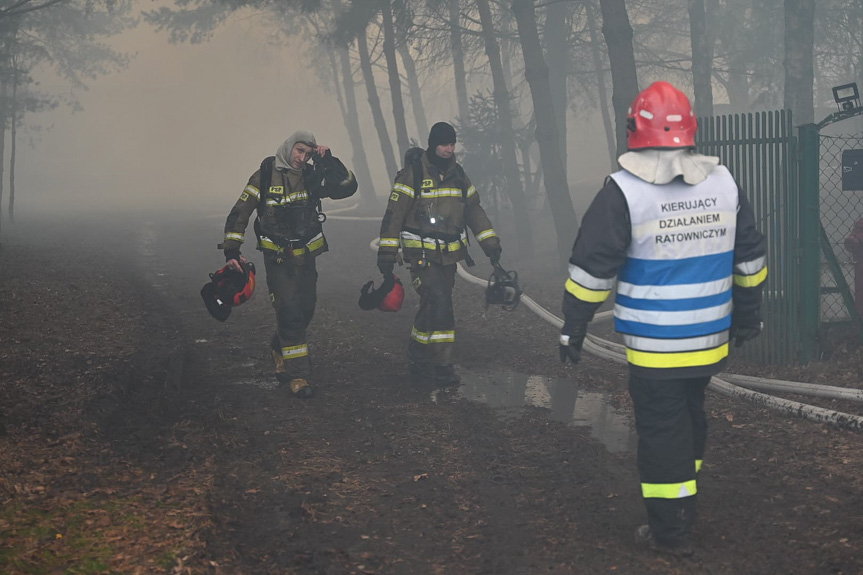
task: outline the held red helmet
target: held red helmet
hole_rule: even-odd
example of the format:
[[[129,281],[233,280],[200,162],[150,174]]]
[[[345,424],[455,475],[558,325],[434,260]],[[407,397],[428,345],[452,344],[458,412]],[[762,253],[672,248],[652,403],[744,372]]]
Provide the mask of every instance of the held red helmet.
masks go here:
[[[401,309],[405,295],[405,291],[401,281],[397,276],[393,275],[394,281],[392,288],[378,307],[379,310],[386,312],[396,312]]]
[[[200,292],[208,311],[219,321],[225,321],[230,315],[232,307],[240,305],[251,299],[255,288],[255,267],[253,262],[241,262],[242,272],[230,270],[226,265],[216,272],[210,275],[211,281],[204,285]]]
[[[697,120],[694,114],[689,100],[686,95],[668,82],[659,81],[652,84],[637,95],[628,111],[627,124],[627,141],[629,150],[648,148],[686,148],[695,146],[695,135],[697,128]]]
[[[404,288],[400,279],[394,274],[385,276],[384,281],[377,290],[373,288],[374,282],[369,280],[361,289],[361,296],[359,300],[359,306],[364,310],[378,309],[387,312],[396,312],[401,309],[405,294]]]

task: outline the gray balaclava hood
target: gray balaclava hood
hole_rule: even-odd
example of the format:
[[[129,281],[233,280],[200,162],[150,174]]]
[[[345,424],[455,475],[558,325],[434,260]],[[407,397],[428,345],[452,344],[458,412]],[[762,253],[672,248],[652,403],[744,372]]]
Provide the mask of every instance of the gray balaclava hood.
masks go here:
[[[283,170],[298,171],[291,166],[290,160],[292,150],[295,144],[302,143],[312,147],[316,147],[316,140],[314,134],[308,131],[299,130],[289,136],[276,152],[275,157],[275,165],[277,169]]]
[[[687,184],[694,185],[704,181],[719,163],[719,158],[696,153],[693,149],[688,148],[682,149],[640,149],[627,152],[621,155],[618,160],[620,166],[637,177],[649,183],[658,184],[667,184],[680,175]]]

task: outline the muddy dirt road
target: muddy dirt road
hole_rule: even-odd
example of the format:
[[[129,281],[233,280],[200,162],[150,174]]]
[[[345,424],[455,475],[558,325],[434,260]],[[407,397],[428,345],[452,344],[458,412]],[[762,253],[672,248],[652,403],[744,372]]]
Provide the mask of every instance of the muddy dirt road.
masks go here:
[[[330,219],[325,227],[332,251],[319,258],[318,308],[309,333],[318,397],[302,402],[274,384],[267,346],[275,322],[261,281],[256,297],[221,324],[207,315],[197,291],[217,266],[223,214],[165,217],[143,215],[40,223],[38,233],[24,221],[5,228],[0,256],[0,360],[0,569],[1,573],[448,574],[531,574],[548,573],[863,574],[863,441],[860,434],[805,422],[713,394],[708,397],[709,445],[700,481],[695,558],[660,558],[634,546],[633,531],[645,519],[638,484],[625,368],[591,357],[574,369],[557,361],[556,330],[521,306],[513,313],[483,308],[481,288],[456,280],[459,389],[443,390],[415,385],[406,377],[406,344],[417,299],[411,292],[400,313],[363,312],[357,305],[360,286],[377,275],[370,243],[378,223]],[[558,314],[563,273],[542,257],[518,264],[522,283],[534,299]],[[860,354],[850,350],[831,363],[783,374],[836,385],[861,386]],[[246,250],[262,271],[260,254]],[[476,273],[484,277],[490,270],[483,262]]]

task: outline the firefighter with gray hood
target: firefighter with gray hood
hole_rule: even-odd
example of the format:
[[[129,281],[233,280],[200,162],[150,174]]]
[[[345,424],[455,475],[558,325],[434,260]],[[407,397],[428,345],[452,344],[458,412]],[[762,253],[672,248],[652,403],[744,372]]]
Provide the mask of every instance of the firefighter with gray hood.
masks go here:
[[[222,248],[229,268],[240,272],[245,259],[239,254],[252,213],[257,212],[254,227],[258,248],[263,253],[269,297],[276,313],[276,331],[271,340],[271,346],[277,380],[288,387],[293,394],[300,398],[313,397],[314,389],[309,380],[311,366],[306,330],[315,312],[317,273],[314,259],[329,248],[321,226],[325,218],[321,208],[321,198],[340,199],[350,197],[356,192],[358,185],[352,172],[308,131],[296,131],[284,141],[274,156],[268,157],[251,177],[227,218]]]
[[[479,194],[455,158],[456,132],[452,125],[439,121],[430,130],[427,149],[402,169],[396,177],[382,222],[377,260],[378,268],[385,277],[392,275],[400,246],[405,262],[409,263],[412,282],[421,299],[408,344],[409,372],[414,378],[444,386],[459,384],[459,378],[452,363],[452,355],[455,339],[455,323],[452,297],[457,263],[467,258],[468,238],[466,228],[470,228],[485,254],[494,265],[499,261],[501,253],[500,241],[480,202]]]
[[[610,175],[585,214],[570,258],[563,303],[564,321],[559,343],[561,361],[579,362],[588,323],[616,285],[614,328],[623,336],[630,373],[629,392],[633,402],[638,438],[638,467],[648,523],[636,529],[636,540],[656,551],[677,556],[691,556],[698,476],[704,457],[707,428],[704,406],[705,390],[712,376],[724,369],[732,340],[736,347],[760,335],[762,290],[767,275],[765,242],[745,194],[719,159],[695,152],[697,122],[687,97],[668,82],[655,82],[636,97],[628,113],[628,152],[619,157],[620,171]]]

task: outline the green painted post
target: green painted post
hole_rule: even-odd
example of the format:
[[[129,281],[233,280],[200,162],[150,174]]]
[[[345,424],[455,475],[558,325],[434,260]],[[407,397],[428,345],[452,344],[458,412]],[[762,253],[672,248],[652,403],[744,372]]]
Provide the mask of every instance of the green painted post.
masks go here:
[[[800,307],[799,311],[801,334],[800,361],[804,365],[818,356],[818,333],[820,317],[820,283],[821,277],[820,224],[820,195],[819,184],[820,142],[818,126],[814,124],[806,124],[798,127],[800,146],[799,178],[800,256],[799,280],[800,284]]]

